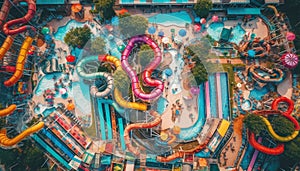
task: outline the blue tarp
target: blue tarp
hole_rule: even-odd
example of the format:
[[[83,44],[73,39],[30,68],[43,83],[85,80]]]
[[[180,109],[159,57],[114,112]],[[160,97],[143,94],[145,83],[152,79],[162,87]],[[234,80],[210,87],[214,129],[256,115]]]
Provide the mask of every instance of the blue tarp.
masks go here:
[[[228,8],[227,10],[227,14],[230,15],[261,15],[261,12],[259,8]]]

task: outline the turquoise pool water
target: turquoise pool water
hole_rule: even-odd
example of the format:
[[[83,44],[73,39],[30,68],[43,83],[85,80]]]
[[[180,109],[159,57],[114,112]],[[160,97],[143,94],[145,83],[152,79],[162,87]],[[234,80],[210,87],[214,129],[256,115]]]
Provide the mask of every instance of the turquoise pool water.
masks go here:
[[[55,111],[57,109],[54,107],[50,107],[52,108],[48,108],[43,111],[44,118],[45,117],[46,117]]]
[[[252,97],[257,100],[261,100],[263,96],[269,92],[270,91],[268,87],[266,86],[264,86],[264,87],[260,89],[256,89],[256,88],[251,91],[250,92],[249,98],[250,97]]]
[[[177,12],[164,14],[157,14],[148,18],[149,23],[153,23],[160,24],[166,26],[176,25],[178,26],[185,27],[186,22],[187,23],[191,24],[192,22],[192,20],[189,15],[186,11],[181,11]]]
[[[209,87],[210,91],[209,89],[210,97],[210,102],[211,108],[210,106],[212,118],[218,118],[217,111],[217,104],[216,89],[215,84],[216,86],[215,79],[215,74],[211,75],[210,74],[208,80],[209,82]]]
[[[163,114],[166,108],[166,105],[170,102],[166,101],[168,100],[162,97],[160,97],[157,102],[157,107],[156,111],[160,114]]]
[[[228,81],[228,77],[227,73],[220,73],[220,80],[221,86],[220,84],[221,90],[222,106],[223,117],[224,119],[228,119],[229,117],[230,112],[229,105],[230,102],[229,101]]]
[[[55,83],[53,79],[52,80],[53,76],[56,76],[58,78],[62,76],[62,74],[60,73],[51,73],[53,74],[48,74],[43,77],[39,82],[35,90],[35,94],[39,96],[42,95],[43,91],[49,89],[54,89],[54,83]]]
[[[208,26],[207,31],[208,33],[214,40],[219,41],[221,34],[222,31],[224,26],[224,23],[220,22],[216,22],[212,23]],[[231,42],[238,44],[242,40],[244,35],[245,35],[246,31],[238,24],[238,25],[232,28],[232,35],[229,40]]]
[[[82,27],[86,24],[87,24],[87,22],[81,23],[83,22],[79,22],[75,20],[70,20],[67,24],[58,28],[58,29],[54,34],[54,38],[58,40],[64,41],[64,38],[67,32],[73,28]]]

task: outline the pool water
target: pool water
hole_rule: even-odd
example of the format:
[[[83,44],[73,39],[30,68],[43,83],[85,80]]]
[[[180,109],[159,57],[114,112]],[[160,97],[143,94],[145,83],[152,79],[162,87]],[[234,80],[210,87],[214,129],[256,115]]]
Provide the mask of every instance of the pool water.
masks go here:
[[[54,107],[49,108],[46,109],[42,112],[45,118],[46,117],[48,116],[56,110],[56,108]]]
[[[258,89],[256,88],[251,91],[250,92],[249,98],[250,97],[252,97],[256,99],[257,100],[261,100],[263,96],[269,92],[270,91],[268,87],[266,86],[262,87],[264,88]]]
[[[64,42],[64,38],[67,32],[73,28],[82,27],[86,24],[88,23],[86,22],[79,22],[75,20],[70,20],[66,25],[59,27],[57,31],[54,34],[54,38],[63,42]]]
[[[166,26],[176,25],[177,26],[185,27],[186,23],[191,24],[192,22],[192,20],[189,15],[186,11],[178,11],[180,12],[176,12],[164,14],[157,14],[148,18],[149,23],[160,24]]]
[[[157,107],[156,111],[160,114],[163,114],[165,112],[166,106],[167,106],[169,102],[167,101],[168,100],[162,97],[160,97],[157,102]]]
[[[214,40],[219,41],[221,34],[222,31],[224,27],[224,23],[220,22],[216,22],[212,23],[208,26],[207,31],[208,33]],[[234,43],[239,44],[240,42],[243,38],[246,32],[239,23],[238,25],[232,28],[231,36],[229,40],[229,42],[230,42]]]
[[[249,100],[244,100],[241,105],[241,108],[244,110],[250,110],[252,107],[252,102]]]

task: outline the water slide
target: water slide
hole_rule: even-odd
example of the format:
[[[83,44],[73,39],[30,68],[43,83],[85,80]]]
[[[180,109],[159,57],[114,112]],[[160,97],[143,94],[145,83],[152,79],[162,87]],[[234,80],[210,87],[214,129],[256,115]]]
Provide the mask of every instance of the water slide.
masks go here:
[[[109,73],[103,72],[90,73],[86,73],[84,69],[84,65],[88,63],[94,62],[98,60],[98,56],[88,56],[79,61],[76,67],[76,70],[79,76],[85,79],[91,79],[102,78],[106,79],[107,83],[107,85],[106,89],[101,92],[99,92],[97,88],[93,86],[92,85],[91,90],[90,92],[93,97],[98,97],[96,98],[108,96],[111,92],[113,88],[113,78]]]
[[[105,127],[104,118],[103,114],[104,116],[103,106],[102,108],[102,103],[99,103],[98,101],[98,109],[99,119],[101,123],[100,124],[101,132],[101,136],[102,140],[106,140],[106,134],[105,129],[106,131]]]
[[[205,85],[205,97],[206,111],[206,116],[207,118],[211,118],[211,111],[210,107],[211,109],[210,100],[210,92],[209,87],[209,83],[208,81],[204,83]]]
[[[160,96],[162,93],[164,89],[164,85],[162,81],[153,79],[151,77],[152,71],[160,64],[162,57],[161,51],[157,44],[150,38],[144,35],[139,35],[141,36],[135,36],[130,39],[125,49],[122,53],[121,59],[122,67],[126,73],[127,73],[131,80],[132,84],[132,89],[135,95],[139,98],[143,100],[151,100],[156,98]],[[130,53],[134,47],[134,44],[139,43],[139,42],[143,42],[147,44],[151,47],[155,54],[155,57],[153,61],[147,66],[143,72],[142,77],[143,81],[149,86],[155,87],[155,88],[151,93],[147,94],[144,92],[140,86],[139,79],[135,70],[129,65],[128,60]]]
[[[112,140],[113,137],[112,132],[112,124],[110,115],[111,113],[109,107],[109,105],[108,104],[104,104],[105,113],[106,117],[106,122],[108,137],[107,135],[108,139],[108,140]]]
[[[139,156],[140,152],[138,148],[134,147],[131,143],[131,141],[130,134],[131,130],[136,129],[151,128],[156,126],[160,124],[162,120],[159,114],[155,111],[151,110],[150,113],[155,119],[151,122],[147,123],[137,123],[131,124],[126,127],[124,131],[124,137],[126,146],[128,150],[132,153],[137,156]]]
[[[216,81],[216,90],[217,102],[218,116],[219,118],[223,118],[223,113],[222,108],[223,110],[222,106],[223,102],[221,97],[223,96],[221,95],[225,96],[222,94],[221,87],[220,74],[219,72],[215,74],[216,76],[215,75]],[[226,117],[225,119],[227,119]]]
[[[106,105],[106,103],[114,107],[114,108],[119,114],[123,114],[125,112],[123,108],[118,105],[119,104],[114,101],[109,99],[98,99],[98,102],[105,103]]]
[[[272,5],[267,5],[267,7],[272,9],[277,17],[279,16],[279,15],[278,11],[276,7]]]
[[[282,143],[277,145],[276,147],[272,148],[267,147],[263,145],[262,145],[256,141],[255,136],[255,134],[251,132],[250,131],[248,137],[250,145],[256,149],[257,150],[263,153],[271,155],[278,155],[282,153],[283,153],[284,149],[284,144]]]
[[[123,119],[122,118],[118,118],[118,124],[120,135],[120,139],[122,150],[125,150],[126,148],[126,146],[124,136],[124,130]]]
[[[249,71],[255,79],[263,83],[267,83],[270,82],[274,83],[278,83],[282,82],[285,75],[283,71],[281,69],[277,68],[270,69],[257,65],[252,65],[249,69]],[[257,72],[256,71],[256,70],[260,70],[263,71],[269,75],[268,77],[264,76],[261,76],[261,74]]]
[[[289,105],[288,109],[284,112],[285,114],[289,115],[293,112],[294,108],[294,104],[293,100],[290,99],[286,97],[282,96],[278,98],[277,98],[273,101],[271,106],[273,110],[278,110],[278,107],[279,103],[284,102],[288,104]]]
[[[259,151],[257,150],[255,150],[251,160],[247,169],[247,171],[252,171],[256,160],[259,153]],[[262,137],[259,137],[258,142],[259,143],[263,142],[262,141]]]
[[[0,110],[0,117],[2,117],[10,114],[14,112],[17,107],[15,104],[13,104],[8,107],[4,109]]]
[[[25,130],[21,133],[15,137],[11,139],[7,137],[6,130],[4,129],[0,130],[0,144],[6,146],[12,146],[23,140],[25,138],[31,134],[37,132],[44,127],[44,122],[39,122],[39,123]]]

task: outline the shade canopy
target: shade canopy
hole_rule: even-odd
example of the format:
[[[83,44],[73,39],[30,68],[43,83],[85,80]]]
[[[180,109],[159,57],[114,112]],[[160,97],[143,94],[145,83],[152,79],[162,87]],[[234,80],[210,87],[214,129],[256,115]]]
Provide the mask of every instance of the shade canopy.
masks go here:
[[[201,24],[205,24],[206,23],[206,19],[205,18],[201,18],[200,22]]]
[[[200,17],[196,17],[194,20],[194,22],[200,22]]]
[[[113,31],[113,27],[112,26],[108,24],[109,25],[105,25],[105,28],[109,31]]]
[[[197,25],[194,25],[194,31],[197,32],[201,31],[201,26],[199,24],[195,24]]]
[[[171,76],[173,73],[171,69],[169,68],[167,69],[165,69],[164,72],[165,73],[167,77]]]
[[[185,29],[180,29],[182,30],[179,30],[178,34],[183,37],[186,36],[186,32],[187,33]]]
[[[154,34],[156,32],[156,28],[152,26],[148,28],[148,33],[150,34]]]
[[[52,39],[51,35],[47,34],[46,34],[44,38],[45,38],[45,42],[46,40],[47,42],[52,40]]]
[[[295,40],[296,36],[295,34],[291,32],[287,32],[286,37],[288,41],[292,41]]]
[[[119,47],[118,45],[118,50],[121,52],[123,52],[125,48],[125,46],[124,45],[120,45]]]
[[[41,33],[45,35],[50,33],[50,29],[47,27],[43,27],[41,31]]]
[[[73,103],[69,103],[67,106],[67,110],[71,111],[75,109],[75,104]]]
[[[72,55],[68,55],[66,58],[67,62],[72,63],[76,61],[76,57]]]
[[[214,15],[212,18],[213,23],[214,22],[218,22],[219,18],[218,16]]]
[[[158,34],[158,36],[163,37],[164,36],[164,32],[163,31],[159,31]]]
[[[297,55],[292,53],[287,53],[283,55],[282,54],[281,60],[282,64],[286,67],[289,68],[294,68],[298,65],[299,59]]]
[[[71,6],[71,10],[76,13],[81,11],[82,9],[82,5],[80,4],[74,4]]]
[[[252,50],[248,50],[248,56],[253,58],[254,56],[255,58],[256,52],[255,51],[251,49]]]

